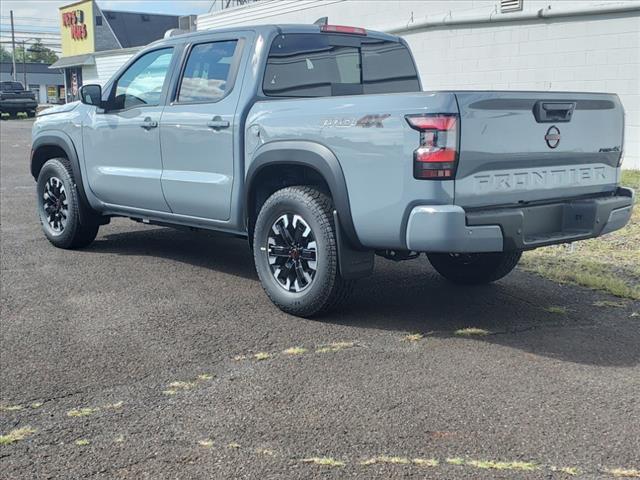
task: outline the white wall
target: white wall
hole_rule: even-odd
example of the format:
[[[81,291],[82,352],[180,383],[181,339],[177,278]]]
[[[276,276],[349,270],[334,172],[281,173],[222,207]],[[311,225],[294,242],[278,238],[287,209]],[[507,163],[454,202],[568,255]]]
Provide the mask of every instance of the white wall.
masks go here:
[[[82,72],[83,80],[83,84],[96,83],[103,85],[112,77],[114,73],[132,57],[139,49],[128,49],[124,50],[115,50],[107,52],[99,52],[94,55],[95,61],[95,65],[91,65],[83,66]]]
[[[640,169],[640,11],[631,12],[505,22],[442,26],[395,32],[405,37],[412,47],[425,89],[477,89],[591,91],[613,92],[619,94],[626,111],[625,152],[624,167]],[[329,23],[360,26],[371,29],[384,31],[426,20],[443,18],[446,13],[449,19],[475,15],[488,15],[516,18],[519,14],[499,14],[499,0],[416,1],[408,0],[265,0],[256,4],[198,17],[198,30],[227,26],[278,23],[312,23],[320,17],[329,16]],[[620,5],[640,5],[637,0],[604,1],[600,0],[523,0],[524,12],[535,12],[550,5],[552,11]]]

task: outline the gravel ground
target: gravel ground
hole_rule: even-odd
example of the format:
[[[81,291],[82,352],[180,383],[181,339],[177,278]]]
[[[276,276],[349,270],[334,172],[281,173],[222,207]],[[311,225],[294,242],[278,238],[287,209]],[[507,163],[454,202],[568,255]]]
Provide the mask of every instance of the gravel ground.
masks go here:
[[[41,233],[35,213],[34,182],[27,171],[31,121],[1,121],[1,242],[2,310],[0,348],[0,478],[125,478],[129,479],[274,478],[613,478],[615,469],[640,469],[640,305],[574,286],[559,285],[519,270],[492,286],[455,288],[438,277],[424,258],[398,264],[377,258],[374,276],[361,281],[349,307],[319,320],[304,320],[281,313],[268,300],[258,281],[246,241],[209,233],[195,233],[140,225],[121,218],[102,228],[96,241],[84,251],[64,251],[53,248]],[[456,330],[469,327],[481,330],[465,337]]]

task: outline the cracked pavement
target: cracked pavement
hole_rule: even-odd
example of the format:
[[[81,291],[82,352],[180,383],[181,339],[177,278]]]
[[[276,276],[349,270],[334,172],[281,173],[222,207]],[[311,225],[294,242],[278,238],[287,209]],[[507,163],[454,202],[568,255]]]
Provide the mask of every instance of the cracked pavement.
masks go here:
[[[519,270],[493,285],[468,288],[454,287],[437,276],[424,258],[399,264],[377,258],[374,276],[361,281],[349,306],[318,320],[302,320],[279,312],[261,290],[245,240],[204,232],[190,232],[140,225],[125,219],[113,219],[89,248],[78,251],[55,250],[42,235],[35,212],[34,183],[28,172],[30,121],[1,121],[1,238],[0,435],[28,426],[36,431],[13,443],[0,446],[0,478],[121,478],[125,479],[258,478],[570,478],[558,469],[576,467],[579,478],[614,478],[611,469],[640,469],[640,322],[638,302],[627,301],[622,308],[594,306],[594,302],[614,297],[578,287],[556,284]],[[487,330],[487,335],[459,336],[455,330],[471,327]],[[412,459],[435,459],[439,465],[431,467]],[[537,467],[530,471],[512,462],[533,462]],[[297,354],[282,353],[293,346],[307,349]],[[420,332],[424,337],[408,342],[406,335]],[[566,307],[566,313],[548,312],[549,307]],[[340,348],[321,348],[334,342],[347,342]],[[259,351],[270,354],[261,361],[254,356]],[[462,466],[446,460],[462,458]],[[484,465],[481,460],[506,463]]]

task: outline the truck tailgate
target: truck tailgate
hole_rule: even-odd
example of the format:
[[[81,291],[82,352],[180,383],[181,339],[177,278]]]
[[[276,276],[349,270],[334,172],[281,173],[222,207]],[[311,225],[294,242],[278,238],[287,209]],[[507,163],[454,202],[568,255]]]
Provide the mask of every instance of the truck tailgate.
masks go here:
[[[459,161],[455,182],[455,204],[468,208],[521,204],[614,191],[616,186],[623,139],[624,112],[618,97],[611,94],[545,92],[470,92],[455,92],[461,117]]]

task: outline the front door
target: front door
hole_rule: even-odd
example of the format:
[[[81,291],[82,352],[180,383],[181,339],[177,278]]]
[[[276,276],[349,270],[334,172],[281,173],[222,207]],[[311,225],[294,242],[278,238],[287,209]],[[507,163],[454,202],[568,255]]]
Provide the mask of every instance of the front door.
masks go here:
[[[239,83],[235,85],[243,48],[243,41],[237,38],[224,38],[217,36],[212,40],[203,41],[188,46],[187,60],[175,90],[175,98],[164,110],[160,125],[160,133],[163,165],[162,186],[165,197],[173,213],[188,216],[223,221],[229,220],[234,173],[234,135],[236,123],[236,110],[241,89]]]
[[[170,211],[162,193],[161,181],[162,163],[160,147],[159,126],[166,90],[166,79],[173,54],[173,48],[162,48],[150,52],[140,57],[125,70],[112,87],[107,109],[103,112],[98,110],[93,112],[83,128],[84,154],[89,184],[92,191],[101,201],[112,205],[156,211]]]

